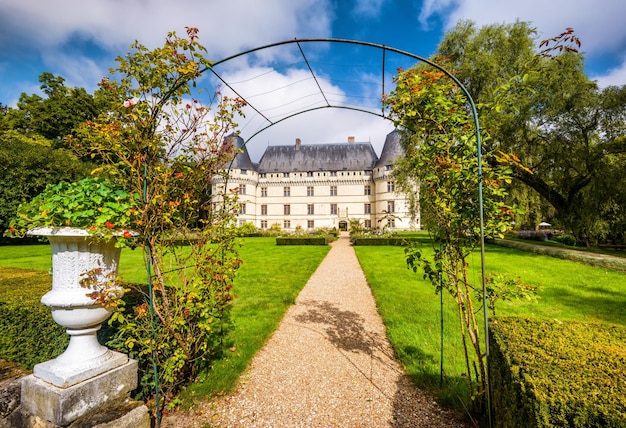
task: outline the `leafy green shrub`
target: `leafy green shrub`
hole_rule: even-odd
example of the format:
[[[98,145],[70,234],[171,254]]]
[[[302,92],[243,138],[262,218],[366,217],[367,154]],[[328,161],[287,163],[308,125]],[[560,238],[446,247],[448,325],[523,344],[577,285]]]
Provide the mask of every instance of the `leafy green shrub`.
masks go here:
[[[553,236],[551,240],[565,245],[572,246],[576,246],[577,242],[576,238],[574,236],[568,235],[560,235],[556,236]]]
[[[13,268],[0,268],[0,358],[11,362],[25,369],[32,369],[35,364],[54,358],[63,352],[69,342],[69,338],[64,329],[53,321],[49,308],[40,303],[40,299],[50,288],[51,277],[47,272]]]
[[[47,186],[44,191],[28,202],[20,205],[17,211],[17,217],[11,223],[10,233],[21,235],[32,229],[39,227],[72,227],[83,228],[100,237],[110,237],[116,231],[127,229],[132,229],[137,226],[136,222],[140,219],[137,207],[138,196],[130,193],[118,187],[105,178],[87,177],[71,184],[63,181],[56,184]],[[123,236],[118,240],[121,246],[128,239],[133,238],[129,231],[125,231]]]
[[[351,239],[352,245],[365,246],[406,246],[409,242],[418,243],[422,242],[422,240],[418,238],[410,237],[387,237],[363,236],[361,237],[356,237]]]
[[[5,302],[0,301],[0,358],[14,363],[23,368],[31,370],[34,365],[54,358],[62,353],[69,343],[69,337],[65,332],[64,328],[54,322],[49,308],[39,303]]]
[[[535,320],[520,318],[498,318],[491,322],[489,375],[492,382],[494,418],[497,427],[552,427],[556,426],[579,427],[601,426],[606,427],[626,427],[626,384],[622,381],[626,367],[626,329],[618,326],[600,324],[596,325],[552,320]]]

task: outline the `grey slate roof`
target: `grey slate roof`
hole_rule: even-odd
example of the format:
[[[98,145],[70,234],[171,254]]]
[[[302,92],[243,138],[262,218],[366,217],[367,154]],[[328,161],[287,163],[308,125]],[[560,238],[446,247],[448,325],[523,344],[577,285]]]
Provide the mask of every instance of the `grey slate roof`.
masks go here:
[[[268,147],[260,160],[258,167],[258,173],[264,173],[285,172],[332,171],[353,170],[351,171],[371,170],[378,159],[371,143],[358,143],[321,144],[310,145],[272,146]]]
[[[234,137],[232,135],[225,138],[232,139],[236,150],[243,150],[243,152],[237,154],[232,165],[232,168],[237,169],[252,170],[256,169],[250,157],[246,147],[244,145],[244,141],[240,136]]]
[[[380,158],[376,164],[376,167],[388,165],[391,165],[396,158],[404,154],[403,150],[400,143],[401,134],[396,129],[386,136],[385,142],[381,154]]]

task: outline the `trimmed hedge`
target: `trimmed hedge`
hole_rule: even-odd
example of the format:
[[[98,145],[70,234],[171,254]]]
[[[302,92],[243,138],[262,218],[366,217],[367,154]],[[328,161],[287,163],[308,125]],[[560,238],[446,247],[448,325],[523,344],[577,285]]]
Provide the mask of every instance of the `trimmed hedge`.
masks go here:
[[[51,288],[51,276],[47,272],[13,268],[0,268],[0,358],[14,363],[20,367],[31,370],[35,364],[54,358],[64,351],[69,341],[69,336],[65,333],[65,329],[54,322],[49,308],[40,303],[40,298]]]
[[[332,237],[328,236],[323,236],[305,237],[296,236],[292,237],[276,237],[276,245],[327,245],[332,241]]]
[[[387,238],[383,237],[358,237],[351,239],[352,245],[367,246],[406,246],[409,242],[416,243],[422,243],[425,241],[421,238],[417,237],[391,237]]]
[[[0,272],[0,359],[8,361],[24,369],[31,370],[37,364],[55,358],[65,350],[69,342],[69,338],[64,329],[54,321],[49,308],[40,303],[40,299],[51,287],[51,276],[48,272],[15,268],[9,268],[1,267]],[[105,344],[116,335],[116,328],[104,322],[98,334],[100,343]],[[132,307],[142,301],[142,295],[130,292],[123,297],[128,307]]]
[[[626,427],[626,419],[626,328],[612,325],[517,318],[497,318],[491,322],[489,372],[492,388],[492,401],[495,427]]]

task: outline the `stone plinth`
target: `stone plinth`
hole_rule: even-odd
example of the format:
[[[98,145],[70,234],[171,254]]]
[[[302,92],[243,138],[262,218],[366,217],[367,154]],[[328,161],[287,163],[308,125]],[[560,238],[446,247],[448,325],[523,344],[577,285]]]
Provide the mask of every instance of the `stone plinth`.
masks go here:
[[[34,415],[59,426],[66,426],[86,414],[117,400],[124,400],[128,394],[137,387],[137,360],[129,359],[127,363],[97,376],[66,388],[61,388],[46,382],[33,375],[25,376],[22,381],[21,402],[22,411],[29,414]]]

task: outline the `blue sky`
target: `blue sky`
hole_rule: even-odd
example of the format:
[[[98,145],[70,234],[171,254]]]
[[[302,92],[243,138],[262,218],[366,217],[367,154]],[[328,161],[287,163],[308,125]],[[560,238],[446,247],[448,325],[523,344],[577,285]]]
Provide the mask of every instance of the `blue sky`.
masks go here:
[[[623,24],[626,2],[622,0],[413,0],[93,0],[0,0],[0,103],[13,106],[21,92],[35,93],[39,91],[38,75],[45,71],[64,76],[68,85],[94,90],[98,81],[115,65],[114,58],[127,52],[129,44],[137,40],[150,47],[160,46],[169,30],[183,34],[186,26],[200,28],[200,41],[208,48],[210,58],[218,60],[248,49],[295,38],[334,37],[378,43],[426,57],[434,52],[444,33],[462,19],[471,19],[479,25],[513,22],[517,19],[530,22],[538,29],[538,40],[558,34],[572,26],[583,43],[588,74],[602,86],[626,84],[626,28]],[[269,49],[225,65],[218,71],[231,82],[249,82],[239,87],[246,97],[251,95],[262,111],[272,112],[281,104],[296,110],[312,100],[307,85],[313,83],[294,46]],[[357,141],[371,141],[378,151],[391,127],[388,122],[371,115],[335,109],[328,109],[287,120],[260,133],[249,145],[253,160],[257,160],[266,145],[290,144],[299,137],[305,143],[345,142],[348,136],[355,136]],[[380,82],[380,52],[345,46],[313,44],[302,47],[320,79],[318,83],[338,100],[350,105],[354,101],[375,104]],[[255,111],[250,111],[240,122],[244,139],[263,128],[264,122]]]

